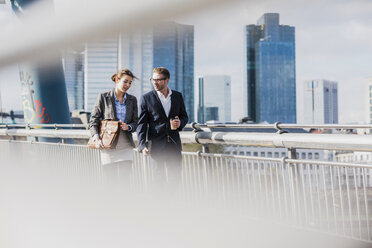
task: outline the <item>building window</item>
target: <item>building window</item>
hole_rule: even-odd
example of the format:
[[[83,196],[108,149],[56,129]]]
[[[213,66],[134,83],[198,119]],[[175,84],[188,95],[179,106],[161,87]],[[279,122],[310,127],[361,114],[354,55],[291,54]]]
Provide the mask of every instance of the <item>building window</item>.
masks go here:
[[[286,157],[286,153],[284,152],[282,152],[281,155],[282,157]]]
[[[265,152],[262,152],[260,153],[261,157],[265,157]]]
[[[301,156],[302,159],[306,159],[306,154],[307,153],[303,152],[302,151]]]
[[[313,158],[313,154],[312,153],[308,153],[308,159],[312,159]]]
[[[272,152],[268,152],[268,157],[272,157]]]
[[[315,159],[319,159],[319,153],[315,153],[314,156]]]
[[[251,152],[247,152],[246,154],[247,156],[251,156]]]
[[[279,158],[279,152],[275,152],[274,155],[275,158]]]
[[[258,156],[258,152],[254,152],[253,155],[254,156],[258,157],[256,156]]]
[[[240,155],[244,155],[244,151],[240,151],[239,154]]]

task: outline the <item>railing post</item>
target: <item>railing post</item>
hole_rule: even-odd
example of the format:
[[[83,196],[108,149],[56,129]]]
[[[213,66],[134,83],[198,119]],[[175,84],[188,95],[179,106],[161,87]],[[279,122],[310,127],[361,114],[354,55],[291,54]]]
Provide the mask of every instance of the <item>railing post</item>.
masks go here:
[[[202,153],[210,153],[210,149],[209,144],[203,144],[202,147]]]
[[[288,153],[287,151],[288,158],[292,159],[296,159],[296,149],[294,148],[288,148]]]

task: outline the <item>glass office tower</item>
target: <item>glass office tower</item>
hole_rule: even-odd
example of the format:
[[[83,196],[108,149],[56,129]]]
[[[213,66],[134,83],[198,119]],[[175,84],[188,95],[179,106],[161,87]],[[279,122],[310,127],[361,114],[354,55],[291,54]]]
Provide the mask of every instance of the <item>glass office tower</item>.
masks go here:
[[[166,67],[170,72],[171,77],[170,80],[169,87],[182,93],[184,98],[187,113],[188,113],[190,122],[194,121],[194,27],[190,25],[185,25],[172,22],[166,22],[154,28],[153,39],[153,67]]]
[[[153,89],[152,85],[149,80],[152,75],[152,71],[154,67],[166,67],[170,72],[170,78],[169,87],[182,93],[185,101],[186,110],[189,116],[189,122],[194,121],[194,30],[193,26],[180,24],[173,22],[164,22],[148,30],[142,30],[135,33],[121,35],[120,58],[122,67],[129,67],[138,78],[139,76],[139,81],[135,81],[129,92],[134,95],[139,99],[141,95]]]
[[[258,20],[257,25],[250,25],[246,26],[247,59],[247,92],[248,116],[252,118],[255,122],[265,122],[273,123],[278,121],[284,123],[296,123],[296,88],[295,65],[295,31],[294,27],[283,25],[279,25],[279,14],[275,13],[266,13]]]

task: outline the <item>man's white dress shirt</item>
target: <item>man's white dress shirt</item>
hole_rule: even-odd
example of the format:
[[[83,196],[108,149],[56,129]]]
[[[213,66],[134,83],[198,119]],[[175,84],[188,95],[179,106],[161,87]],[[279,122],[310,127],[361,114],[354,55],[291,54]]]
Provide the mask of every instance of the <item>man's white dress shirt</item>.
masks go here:
[[[156,91],[162,104],[162,105],[167,117],[169,117],[169,113],[171,108],[171,98],[172,92],[170,88],[168,86],[169,92],[167,97],[165,97],[160,91]]]

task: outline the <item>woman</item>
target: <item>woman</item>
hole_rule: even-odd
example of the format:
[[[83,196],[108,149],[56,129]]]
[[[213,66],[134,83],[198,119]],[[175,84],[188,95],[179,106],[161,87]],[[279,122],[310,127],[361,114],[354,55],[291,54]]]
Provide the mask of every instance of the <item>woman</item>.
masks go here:
[[[113,170],[128,170],[133,160],[133,149],[135,145],[133,141],[132,134],[136,129],[138,120],[138,110],[136,97],[127,93],[134,79],[136,78],[129,69],[122,69],[110,78],[115,82],[115,88],[110,91],[104,93],[100,93],[91,115],[89,126],[91,134],[95,142],[96,147],[101,150],[101,162],[105,169],[109,169],[111,165]],[[118,136],[117,144],[115,149],[101,149],[103,146],[102,142],[99,137],[98,133],[100,121],[106,119],[119,121],[121,130]]]

